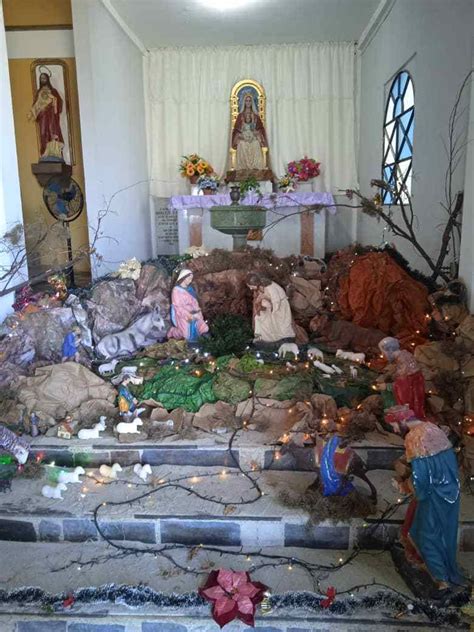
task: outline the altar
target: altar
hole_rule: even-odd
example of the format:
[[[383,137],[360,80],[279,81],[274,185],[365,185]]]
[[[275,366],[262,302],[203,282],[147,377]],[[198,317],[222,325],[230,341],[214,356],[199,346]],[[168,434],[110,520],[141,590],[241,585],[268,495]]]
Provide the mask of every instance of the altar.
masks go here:
[[[294,254],[316,257],[324,257],[326,244],[326,215],[336,213],[333,195],[325,192],[297,192],[283,193],[269,193],[259,197],[255,194],[248,194],[240,203],[248,205],[257,204],[267,209],[267,217],[266,226],[256,240],[252,239],[247,244],[271,249],[279,256],[287,256]],[[194,195],[174,196],[169,199],[168,208],[171,217],[175,218],[177,229],[177,253],[182,254],[191,246],[203,246],[209,250],[216,248],[232,249],[232,237],[216,230],[211,227],[210,209],[214,206],[231,205],[231,199],[228,193],[213,195]],[[158,223],[163,216],[163,201],[159,215],[155,203],[155,224],[156,236],[160,232]],[[156,254],[162,254],[159,239],[155,239]]]

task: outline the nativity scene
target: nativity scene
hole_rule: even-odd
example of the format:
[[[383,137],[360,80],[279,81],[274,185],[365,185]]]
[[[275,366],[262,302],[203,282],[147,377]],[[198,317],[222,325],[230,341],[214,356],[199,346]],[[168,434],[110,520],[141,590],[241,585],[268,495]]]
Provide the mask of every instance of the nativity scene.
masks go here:
[[[474,523],[474,316],[472,232],[472,59],[465,58],[474,8],[465,0],[450,7],[425,1],[345,0],[325,11],[321,0],[291,5],[278,0],[178,0],[168,5],[127,0],[46,0],[40,16],[26,0],[2,0],[0,62],[8,89],[2,99],[3,152],[0,257],[0,551],[7,562],[0,573],[0,629],[5,631],[124,632],[242,630],[252,627],[289,632],[334,624],[340,629],[467,629],[473,615]],[[453,72],[441,82],[442,62],[430,46],[440,19],[455,35],[441,52],[452,60]],[[407,35],[401,52],[386,31],[399,29],[402,18],[422,27]],[[239,21],[236,4],[245,6],[246,19]],[[421,79],[436,76],[436,86]],[[432,102],[429,113],[418,104]]]

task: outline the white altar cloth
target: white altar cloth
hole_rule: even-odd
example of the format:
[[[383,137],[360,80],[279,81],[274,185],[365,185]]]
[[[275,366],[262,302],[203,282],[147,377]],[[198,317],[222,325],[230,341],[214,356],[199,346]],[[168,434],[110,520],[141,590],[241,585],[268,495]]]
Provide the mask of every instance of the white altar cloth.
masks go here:
[[[324,205],[331,214],[337,213],[334,204],[334,199],[331,193],[323,192],[302,192],[296,191],[288,193],[282,193],[284,192],[265,194],[259,197],[253,192],[245,196],[240,202],[241,204],[252,205],[257,204],[268,209],[279,208],[286,208],[300,206],[305,206]],[[206,195],[190,195],[174,196],[170,198],[170,207],[176,210],[194,208],[208,209],[216,205],[230,205],[231,201],[229,193],[224,194]]]
[[[247,195],[240,202],[244,204],[258,204],[267,208],[267,219],[262,241],[249,241],[248,244],[252,246],[272,249],[278,257],[296,254],[324,257],[326,249],[326,213],[334,214],[336,210],[332,194],[316,192],[292,192],[288,193],[265,194],[259,197],[254,194]],[[191,246],[203,246],[209,250],[216,248],[232,249],[232,237],[211,228],[209,209],[216,205],[229,205],[231,201],[228,194],[206,195],[197,195],[175,196],[169,199],[169,208],[177,214],[178,232],[178,250],[181,255]],[[317,213],[302,213],[305,207],[309,208],[319,205],[325,207]]]

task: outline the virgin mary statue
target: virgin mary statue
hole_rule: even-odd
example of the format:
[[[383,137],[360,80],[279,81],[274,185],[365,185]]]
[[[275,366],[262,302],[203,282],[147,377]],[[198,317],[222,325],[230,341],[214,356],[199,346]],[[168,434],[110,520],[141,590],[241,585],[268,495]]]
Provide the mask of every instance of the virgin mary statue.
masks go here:
[[[235,165],[237,170],[261,170],[266,168],[262,148],[268,146],[265,129],[262,121],[258,113],[252,93],[248,90],[243,96],[241,108],[235,122],[232,132],[232,147],[236,152],[236,163]]]

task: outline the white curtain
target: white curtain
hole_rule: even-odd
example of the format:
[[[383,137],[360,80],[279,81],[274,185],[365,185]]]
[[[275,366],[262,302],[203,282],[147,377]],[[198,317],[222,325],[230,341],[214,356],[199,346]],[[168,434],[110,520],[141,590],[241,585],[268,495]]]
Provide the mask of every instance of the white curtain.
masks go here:
[[[230,143],[230,92],[236,82],[243,79],[253,79],[263,85],[267,97],[266,120],[270,160],[275,176],[283,175],[288,162],[306,155],[322,162],[322,174],[314,182],[314,191],[335,191],[353,186],[356,182],[354,147],[354,73],[355,67],[354,44],[344,43],[226,47],[185,47],[157,49],[149,53],[145,62],[145,72],[151,188],[153,195],[166,196],[189,192],[189,184],[179,175],[178,166],[182,155],[196,152],[209,161],[218,174],[223,174],[227,168]]]

